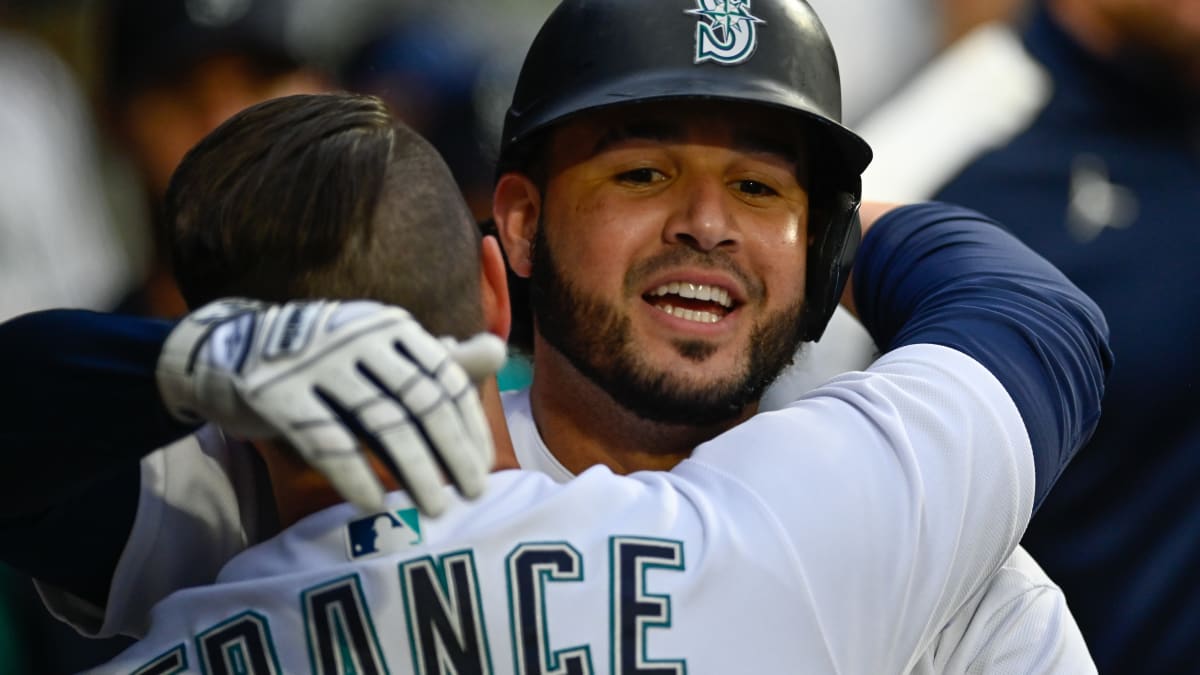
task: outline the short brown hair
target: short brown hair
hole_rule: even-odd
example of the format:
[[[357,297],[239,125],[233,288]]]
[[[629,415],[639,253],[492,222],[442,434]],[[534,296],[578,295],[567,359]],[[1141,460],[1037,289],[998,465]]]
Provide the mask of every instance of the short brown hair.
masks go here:
[[[431,333],[466,337],[484,328],[479,293],[480,234],[448,168],[434,149],[415,132],[396,121],[379,98],[351,94],[294,95],[265,102],[240,112],[208,135],[186,155],[173,176],[165,199],[167,237],[178,283],[189,306],[196,307],[223,296],[241,296],[276,302],[309,298],[344,299],[366,298],[406,307]]]

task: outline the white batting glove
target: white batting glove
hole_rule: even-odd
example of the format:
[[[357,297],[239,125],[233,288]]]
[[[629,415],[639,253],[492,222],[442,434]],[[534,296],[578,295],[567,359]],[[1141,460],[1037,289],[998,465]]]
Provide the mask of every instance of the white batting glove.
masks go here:
[[[482,494],[495,453],[487,421],[472,382],[495,372],[504,363],[504,342],[493,336],[479,336],[460,344],[431,337],[405,310],[372,302],[300,302],[279,306],[244,300],[216,301],[187,316],[169,335],[158,362],[157,377],[164,404],[177,418],[192,422],[208,420],[236,435],[252,439],[282,436],[349,501],[365,511],[382,511],[384,492],[361,449],[360,441],[383,461],[423,511],[436,516],[447,507],[439,465],[468,499]]]

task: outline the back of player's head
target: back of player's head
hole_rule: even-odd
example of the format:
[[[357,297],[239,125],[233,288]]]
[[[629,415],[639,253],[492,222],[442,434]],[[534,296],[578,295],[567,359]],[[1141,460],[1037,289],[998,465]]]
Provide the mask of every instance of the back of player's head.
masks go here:
[[[189,306],[196,307],[220,297],[241,296],[276,302],[303,298],[370,299],[406,307],[430,332],[465,337],[483,329],[479,278],[480,234],[448,168],[433,148],[416,133],[395,121],[381,100],[348,93],[282,97],[245,109],[212,132],[187,154],[173,175],[166,199],[166,236],[179,285]]]

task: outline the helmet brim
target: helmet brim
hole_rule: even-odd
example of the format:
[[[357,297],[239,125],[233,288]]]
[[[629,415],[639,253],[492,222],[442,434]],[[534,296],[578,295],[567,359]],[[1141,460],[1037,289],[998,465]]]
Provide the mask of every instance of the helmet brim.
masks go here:
[[[628,105],[670,101],[718,101],[744,105],[761,105],[795,115],[804,128],[802,133],[819,135],[830,144],[843,169],[859,176],[872,159],[872,150],[865,140],[818,109],[815,104],[797,93],[758,79],[743,79],[735,77],[712,77],[696,71],[686,73],[642,74],[613,81],[600,86],[590,83],[586,88],[559,96],[547,102],[536,102],[526,111],[510,110],[506,120],[504,142],[501,151],[502,159],[526,140],[551,127],[583,114]]]

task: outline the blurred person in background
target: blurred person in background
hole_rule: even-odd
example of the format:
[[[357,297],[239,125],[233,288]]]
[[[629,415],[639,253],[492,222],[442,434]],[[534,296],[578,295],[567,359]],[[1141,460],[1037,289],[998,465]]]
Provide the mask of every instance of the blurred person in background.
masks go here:
[[[894,100],[859,128],[878,152],[864,179],[865,193],[877,199],[943,199],[977,208],[998,218],[1062,270],[1099,303],[1109,318],[1116,357],[1103,417],[1093,440],[1066,472],[1032,524],[1024,543],[1065,591],[1102,673],[1194,673],[1200,658],[1200,518],[1200,353],[1200,276],[1196,264],[1200,240],[1195,214],[1200,212],[1200,3],[1180,0],[1042,0],[1021,32],[997,24],[976,30],[943,55]]]
[[[102,107],[114,139],[135,165],[155,220],[170,175],[188,148],[234,113],[257,102],[292,93],[320,92],[331,87],[323,72],[303,62],[288,45],[286,25],[292,4],[281,0],[109,0],[101,23],[103,56]],[[169,271],[156,225],[152,227],[152,250],[145,280],[118,305],[118,311],[164,317],[182,316],[185,307]]]
[[[95,131],[86,99],[75,76],[58,55],[26,27],[25,14],[0,1],[0,261],[0,320],[55,306],[101,309],[112,306],[129,280],[129,262],[115,230],[102,183]],[[67,672],[56,668],[58,637],[77,638],[72,631],[46,616],[27,578],[0,565],[0,673]],[[106,658],[116,652],[101,649],[95,659]]]
[[[0,321],[36,309],[64,306],[98,309],[109,307],[127,281],[127,260],[113,230],[110,213],[99,178],[99,163],[94,130],[86,102],[75,77],[58,56],[33,36],[5,28],[5,4],[0,4],[0,144],[0,271]]]
[[[480,38],[448,19],[416,13],[402,13],[386,29],[368,37],[340,68],[340,80],[349,90],[377,96],[386,101],[398,119],[428,140],[448,164],[476,219],[482,220],[490,216],[495,153],[485,149],[491,139],[486,138],[479,122],[481,112],[476,99],[488,52]]]

